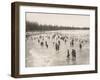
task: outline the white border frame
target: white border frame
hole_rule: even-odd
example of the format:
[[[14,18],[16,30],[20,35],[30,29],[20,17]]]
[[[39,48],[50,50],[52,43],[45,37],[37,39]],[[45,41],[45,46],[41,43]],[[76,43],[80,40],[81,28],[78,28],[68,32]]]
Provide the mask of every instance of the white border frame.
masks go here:
[[[84,71],[95,70],[95,10],[79,9],[65,8],[67,9],[63,8],[59,8],[49,7],[44,7],[28,6],[20,6],[19,9],[20,10],[19,13],[20,11],[19,16],[20,14],[19,19],[20,22],[19,27],[20,33],[19,38],[20,36],[19,40],[20,38],[19,43],[20,41],[19,45],[20,43],[19,47],[20,45],[19,58],[20,60],[19,65],[20,71],[19,69],[19,74],[35,74],[44,73],[48,73],[63,72],[69,72],[80,71]],[[29,68],[31,67],[27,68],[25,66],[25,12],[38,12],[57,13],[76,14],[81,14],[90,15],[90,64],[88,65],[78,65],[70,66],[72,65],[67,66],[63,66],[49,67],[39,67],[35,68],[37,67]]]

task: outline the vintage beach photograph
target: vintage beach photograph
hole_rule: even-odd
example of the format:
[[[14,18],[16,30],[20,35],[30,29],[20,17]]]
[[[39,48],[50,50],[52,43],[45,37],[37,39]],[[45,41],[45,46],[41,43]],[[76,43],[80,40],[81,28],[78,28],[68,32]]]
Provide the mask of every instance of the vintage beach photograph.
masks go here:
[[[90,15],[78,14],[70,14],[52,13],[48,13],[30,12],[26,12],[25,15],[26,30],[25,31],[25,51],[26,49],[25,58],[25,67],[38,67],[55,66],[64,66],[73,65],[71,66],[78,65],[85,65],[89,64],[90,56]]]

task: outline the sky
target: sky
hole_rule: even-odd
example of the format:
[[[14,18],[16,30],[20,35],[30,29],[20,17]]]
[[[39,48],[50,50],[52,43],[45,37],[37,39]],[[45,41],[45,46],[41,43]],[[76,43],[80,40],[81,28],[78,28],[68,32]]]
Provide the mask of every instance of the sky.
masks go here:
[[[88,15],[82,15],[68,14],[57,14],[43,13],[31,13],[27,12],[26,15],[26,21],[33,22],[38,22],[40,24],[52,25],[65,26],[82,27],[90,27],[90,16]]]

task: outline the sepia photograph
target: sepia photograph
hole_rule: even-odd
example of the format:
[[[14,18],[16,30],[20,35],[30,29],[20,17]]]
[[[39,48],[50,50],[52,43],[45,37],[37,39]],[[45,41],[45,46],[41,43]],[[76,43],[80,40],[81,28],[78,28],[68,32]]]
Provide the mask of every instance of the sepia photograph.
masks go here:
[[[66,75],[79,74],[93,73],[97,73],[97,56],[98,58],[97,51],[97,7],[95,6],[88,6],[74,5],[54,4],[39,3],[23,2],[15,2],[13,3],[12,4],[12,30],[11,28],[12,34],[11,32],[12,38],[12,43],[11,64],[11,76],[14,77],[18,78],[46,76]]]
[[[26,29],[26,35],[25,42],[26,46],[25,63],[26,67],[37,67],[54,66],[60,66],[77,65],[85,65],[89,64],[90,52],[90,15],[78,14],[59,14],[41,13],[27,12],[25,13]]]

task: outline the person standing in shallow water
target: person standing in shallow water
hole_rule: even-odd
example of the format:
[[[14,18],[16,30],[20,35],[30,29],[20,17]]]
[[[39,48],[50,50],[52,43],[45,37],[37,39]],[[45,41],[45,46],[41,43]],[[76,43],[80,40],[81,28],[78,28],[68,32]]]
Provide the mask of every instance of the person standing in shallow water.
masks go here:
[[[60,45],[60,40],[58,40],[58,44]]]
[[[59,51],[59,44],[56,43],[55,46],[56,51]]]
[[[76,54],[77,54],[75,49],[72,49],[72,64],[76,64]]]
[[[56,52],[58,50],[57,46],[57,42],[55,45]]]
[[[67,49],[66,60],[67,64],[70,64],[70,56],[69,49]]]
[[[74,47],[74,39],[72,39],[70,43],[70,46],[73,47]]]
[[[42,42],[40,43],[43,48],[44,43]]]
[[[67,58],[69,58],[70,57],[69,50],[68,48],[67,53]]]
[[[79,47],[81,51],[82,48],[82,44],[80,42]]]
[[[46,40],[45,43],[45,45],[48,49],[48,45]]]
[[[74,49],[72,49],[72,58],[76,59],[76,50]]]

